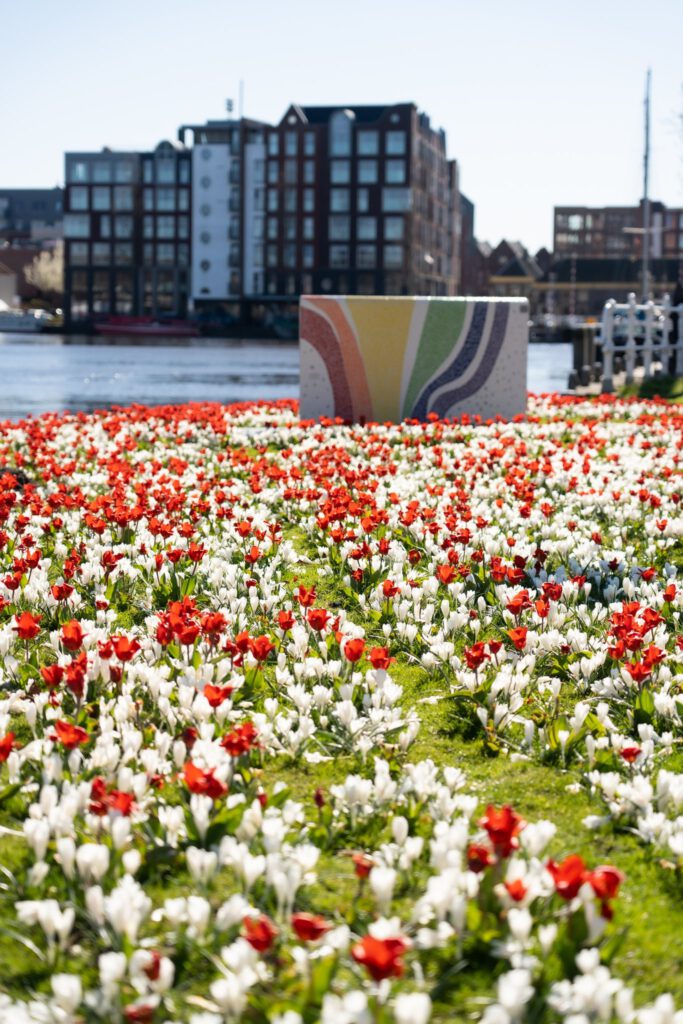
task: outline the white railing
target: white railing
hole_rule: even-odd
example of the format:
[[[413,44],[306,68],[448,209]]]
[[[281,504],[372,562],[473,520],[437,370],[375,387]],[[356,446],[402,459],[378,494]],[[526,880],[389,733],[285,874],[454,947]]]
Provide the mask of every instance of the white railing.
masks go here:
[[[683,304],[672,308],[669,294],[665,295],[661,303],[648,302],[637,304],[635,293],[630,293],[627,303],[619,303],[611,299],[604,306],[601,320],[600,335],[595,341],[602,347],[602,393],[614,391],[614,360],[615,352],[623,357],[625,365],[625,384],[633,383],[637,355],[642,357],[643,375],[646,379],[654,375],[655,365],[660,372],[666,372],[670,356],[675,353],[674,374],[683,377]],[[673,314],[677,315],[676,338],[672,337]]]

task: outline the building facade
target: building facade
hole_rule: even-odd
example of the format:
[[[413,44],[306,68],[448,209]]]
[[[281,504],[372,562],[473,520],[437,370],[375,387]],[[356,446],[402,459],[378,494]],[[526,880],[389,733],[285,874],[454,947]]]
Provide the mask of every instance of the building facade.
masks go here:
[[[150,153],[67,153],[65,207],[67,320],[71,324],[117,314],[185,316],[189,312],[215,326],[265,320],[277,309],[294,311],[300,293],[457,295],[461,276],[460,201],[457,163],[447,158],[445,132],[433,129],[428,117],[410,103],[387,106],[323,107],[290,106],[275,126],[245,118],[180,126],[177,144],[163,143]]]
[[[68,327],[115,315],[184,316],[188,309],[191,205],[191,155],[175,143],[162,142],[151,152],[116,152],[106,149],[96,153],[67,153],[65,159],[65,319]]]
[[[569,256],[604,258],[615,257],[642,259],[644,232],[644,204],[642,200],[638,206],[593,208],[585,207],[554,207],[554,253],[556,257]],[[666,207],[661,201],[650,201],[649,256],[654,259],[683,257],[683,209]]]
[[[63,190],[58,187],[51,189],[0,189],[0,239],[16,244],[39,243],[46,240],[53,241],[62,237],[63,199]]]

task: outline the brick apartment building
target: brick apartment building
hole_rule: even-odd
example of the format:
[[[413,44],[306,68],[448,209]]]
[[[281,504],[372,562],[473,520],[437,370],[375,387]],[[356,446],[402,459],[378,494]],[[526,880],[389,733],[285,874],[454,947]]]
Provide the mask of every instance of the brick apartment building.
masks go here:
[[[606,258],[612,257],[641,258],[643,253],[644,205],[642,200],[638,206],[593,208],[587,207],[554,207],[553,239],[555,257],[568,256]],[[666,207],[661,201],[650,201],[650,257],[654,259],[683,257],[683,209]]]
[[[70,325],[118,313],[183,316],[191,309],[201,317],[247,322],[266,308],[291,308],[301,293],[415,294],[456,295],[460,279],[460,201],[456,161],[447,159],[445,132],[433,129],[427,116],[410,103],[387,106],[315,107],[291,105],[279,123],[272,125],[245,118],[180,126],[178,144],[161,143],[153,153],[66,153],[65,235],[66,239],[66,314]]]

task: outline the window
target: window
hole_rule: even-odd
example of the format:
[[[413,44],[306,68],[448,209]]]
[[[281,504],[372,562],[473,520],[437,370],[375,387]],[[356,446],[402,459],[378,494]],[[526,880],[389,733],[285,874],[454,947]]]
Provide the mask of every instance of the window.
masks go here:
[[[69,203],[69,208],[73,211],[83,211],[88,209],[88,188],[84,186],[74,186],[70,188]]]
[[[132,243],[118,242],[114,246],[114,263],[118,265],[124,265],[132,263],[133,257]]]
[[[228,266],[234,268],[239,268],[241,263],[241,248],[238,244],[234,244],[230,247],[228,259]]]
[[[365,188],[358,188],[356,195],[356,208],[358,213],[364,213],[369,211],[369,189]]]
[[[114,209],[120,211],[131,211],[133,208],[133,191],[131,186],[116,186],[114,189]]]
[[[350,156],[351,152],[352,130],[352,125],[354,117],[350,111],[342,110],[332,114],[329,123],[329,153],[331,157],[335,157]]]
[[[262,243],[258,243],[254,245],[253,252],[253,263],[258,266],[262,266],[264,263],[264,247]]]
[[[379,139],[378,132],[373,130],[359,130],[357,133],[357,154],[360,156],[374,156],[378,155],[379,149]]]
[[[269,240],[273,240],[277,239],[278,231],[278,222],[277,218],[273,217],[269,217],[267,223],[267,236]]]
[[[157,183],[167,185],[175,183],[175,160],[169,159],[162,159],[157,161],[156,170],[156,179]],[[211,149],[203,151],[211,154]]]
[[[329,217],[328,228],[329,239],[333,241],[341,241],[348,240],[350,236],[350,216],[333,215]]]
[[[190,184],[190,163],[189,159],[181,159],[178,163],[178,180],[180,184]]]
[[[90,215],[81,213],[70,213],[64,215],[64,221],[63,225],[64,235],[67,238],[87,238],[90,233]]]
[[[330,190],[330,210],[335,213],[339,212],[341,213],[350,211],[350,193],[348,189],[343,189],[335,188]]]
[[[111,251],[109,243],[95,242],[92,247],[93,263],[97,265],[108,265],[110,262],[110,253]]]
[[[284,169],[284,179],[286,184],[296,184],[298,177],[298,167],[296,159],[289,158],[285,160]]]
[[[175,253],[173,243],[161,243],[156,246],[156,259],[158,264],[167,265],[171,265],[175,263]]]
[[[307,240],[312,240],[314,236],[314,218],[310,217],[303,217],[303,238]]]
[[[350,162],[346,160],[332,160],[330,164],[330,180],[333,185],[346,184],[350,184]]]
[[[302,251],[302,263],[304,268],[312,268],[314,264],[314,246],[311,244],[304,244]]]
[[[298,150],[298,132],[296,131],[289,130],[285,132],[285,156],[289,157],[293,157],[297,156]]]
[[[88,263],[88,246],[87,242],[71,242],[69,246],[69,261],[71,265],[83,265]]]
[[[151,215],[146,215],[143,219],[143,238],[150,239],[154,237],[154,219]]]
[[[95,161],[93,167],[93,172],[92,179],[95,184],[109,184],[112,180],[112,164],[107,161]]]
[[[153,189],[149,188],[150,189],[144,189],[143,194],[143,209],[146,211],[153,211],[154,207],[154,203],[155,193]]]
[[[345,267],[349,266],[349,247],[346,245],[331,245],[329,252],[329,265],[334,268]]]
[[[387,268],[397,268],[403,266],[403,249],[400,245],[390,244],[384,246],[384,266]]]
[[[313,184],[315,181],[315,162],[312,160],[306,160],[304,163],[304,172],[303,179],[305,184]]]
[[[110,188],[101,186],[93,188],[92,193],[92,208],[96,211],[109,211],[111,208],[111,203]]]
[[[382,188],[382,208],[383,212],[405,212],[411,209],[411,194],[409,189],[405,188]]]
[[[101,215],[99,219],[99,237],[104,239],[105,238],[111,238],[111,217],[108,215]]]
[[[133,233],[133,220],[132,216],[124,215],[117,215],[114,219],[114,233],[116,238],[120,238],[127,239],[132,237]]]
[[[359,241],[375,241],[377,232],[377,223],[375,217],[361,216],[357,218],[356,227],[357,237]]]
[[[285,245],[283,251],[283,264],[286,269],[295,269],[296,265],[296,244],[291,242],[286,244]]]
[[[148,265],[153,264],[154,260],[154,246],[150,243],[145,243],[143,246],[143,262]]]
[[[385,142],[385,151],[387,155],[398,156],[406,154],[406,133],[403,131],[390,131],[386,133]]]
[[[404,237],[404,231],[405,223],[403,217],[390,217],[384,218],[384,239],[388,241],[403,241]]]
[[[293,216],[287,216],[284,220],[284,236],[286,240],[291,241],[296,240],[297,234],[297,218]]]
[[[315,135],[313,131],[306,131],[304,134],[304,156],[315,156]]]
[[[277,258],[277,246],[273,244],[269,244],[267,247],[267,266],[270,268],[277,267],[278,263]]]
[[[239,184],[240,180],[240,164],[238,160],[233,160],[230,162],[228,178],[230,184]]]
[[[570,231],[578,231],[583,229],[583,216],[577,214],[573,214],[568,217],[568,227]]]
[[[277,184],[279,179],[279,164],[275,161],[269,161],[267,169],[267,179],[269,184]]]
[[[158,216],[156,219],[156,234],[158,238],[165,238],[163,239],[173,238],[175,234],[175,217],[166,215],[164,216]]]
[[[404,184],[406,180],[406,169],[404,160],[388,159],[385,164],[385,181],[389,184]]]
[[[231,240],[236,241],[240,239],[240,218],[237,216],[230,216],[228,236]]]
[[[276,131],[268,134],[268,155],[272,157],[277,157],[279,154],[279,137]]]
[[[177,266],[187,266],[189,262],[189,248],[188,244],[183,242],[178,244],[177,249]]]
[[[308,188],[303,190],[303,212],[313,212],[315,208],[315,200],[314,189]]]
[[[184,212],[189,210],[189,189],[179,189],[177,194],[178,204],[178,210]]]
[[[274,213],[278,211],[279,203],[279,193],[272,189],[268,191],[268,198],[267,206],[268,212]]]
[[[356,266],[359,268],[374,268],[376,265],[376,246],[363,244],[356,247]]]
[[[133,163],[129,160],[116,160],[114,167],[114,179],[116,183],[123,184],[132,183],[134,175]]]
[[[253,168],[253,181],[257,184],[263,184],[265,181],[265,162],[263,158],[254,159]]]
[[[264,217],[255,217],[253,223],[253,235],[254,239],[264,239]]]
[[[297,189],[289,187],[285,189],[284,198],[284,208],[286,212],[295,213],[297,208]]]
[[[158,188],[156,191],[156,210],[163,212],[171,212],[175,210],[175,189],[171,188]]]
[[[109,274],[106,272],[97,272],[93,274],[92,303],[93,312],[98,313],[108,313],[110,310],[110,285]]]
[[[68,170],[69,172],[69,183],[86,183],[89,179],[89,165],[85,162],[78,161],[70,163]]]
[[[358,182],[364,184],[376,184],[378,180],[377,160],[358,160]]]

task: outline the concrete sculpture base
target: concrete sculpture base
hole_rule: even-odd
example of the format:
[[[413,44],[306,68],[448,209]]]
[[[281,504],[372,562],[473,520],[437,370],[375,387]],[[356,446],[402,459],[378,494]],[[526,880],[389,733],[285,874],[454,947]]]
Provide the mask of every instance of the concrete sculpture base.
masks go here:
[[[337,417],[354,421],[398,422],[405,418],[425,419],[430,412],[442,417],[468,414],[509,419],[525,411],[528,331],[528,304],[526,299],[332,296],[302,296],[300,306],[300,414],[302,418]]]

